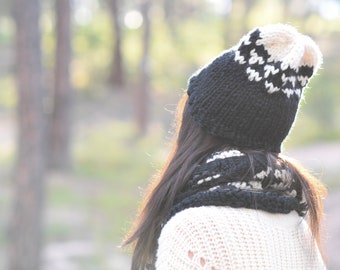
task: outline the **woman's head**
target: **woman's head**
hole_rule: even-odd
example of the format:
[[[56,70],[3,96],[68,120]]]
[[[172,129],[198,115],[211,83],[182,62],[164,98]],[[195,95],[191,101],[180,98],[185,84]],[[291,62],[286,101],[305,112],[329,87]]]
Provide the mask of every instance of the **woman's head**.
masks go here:
[[[210,63],[193,75],[189,80],[188,91],[189,98],[188,103],[190,111],[196,123],[211,135],[222,138],[232,146],[239,148],[243,148],[273,152],[280,152],[281,144],[287,135],[294,121],[302,91],[311,77],[316,73],[322,61],[321,52],[315,43],[308,37],[297,32],[294,27],[278,24],[257,28],[251,31],[241,39],[238,45],[224,52]]]

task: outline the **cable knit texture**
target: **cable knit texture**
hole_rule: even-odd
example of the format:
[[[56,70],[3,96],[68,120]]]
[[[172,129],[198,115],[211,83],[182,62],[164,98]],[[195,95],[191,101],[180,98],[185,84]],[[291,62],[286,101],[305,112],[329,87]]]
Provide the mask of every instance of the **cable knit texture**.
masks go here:
[[[204,206],[196,208],[189,208],[178,213],[164,226],[158,242],[159,246],[157,253],[156,270],[226,270],[230,269],[235,270],[259,269],[264,270],[315,270],[326,269],[305,220],[295,212],[287,214],[273,214],[262,211],[242,208],[237,209],[229,207]]]
[[[261,149],[273,152],[280,152],[282,142],[287,135],[294,121],[298,106],[303,90],[312,76],[316,73],[322,61],[322,56],[318,47],[310,37],[301,34],[290,25],[275,24],[254,29],[244,36],[236,46],[224,52],[210,63],[198,71],[190,78],[188,83],[189,109],[196,123],[208,133],[225,139],[230,146],[242,147],[244,149]]]

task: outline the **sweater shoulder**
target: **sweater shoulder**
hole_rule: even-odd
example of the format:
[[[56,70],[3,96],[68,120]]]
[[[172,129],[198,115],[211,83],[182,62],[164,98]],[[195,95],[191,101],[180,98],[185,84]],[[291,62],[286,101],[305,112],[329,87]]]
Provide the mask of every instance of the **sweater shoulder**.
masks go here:
[[[258,210],[239,208],[208,206],[189,208],[178,213],[167,222],[163,228],[159,238],[156,263],[156,269],[286,269],[324,269],[323,262],[305,221],[294,212],[287,214],[273,214]]]

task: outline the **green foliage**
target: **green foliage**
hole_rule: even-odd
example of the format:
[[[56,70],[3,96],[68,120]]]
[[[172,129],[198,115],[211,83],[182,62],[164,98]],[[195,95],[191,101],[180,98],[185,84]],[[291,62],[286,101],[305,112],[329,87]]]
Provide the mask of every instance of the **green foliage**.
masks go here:
[[[155,126],[149,136],[139,139],[135,137],[135,131],[132,123],[116,121],[112,123],[106,123],[100,124],[90,130],[77,145],[75,150],[76,166],[76,174],[80,176],[92,179],[93,183],[99,189],[98,193],[93,192],[91,202],[91,207],[95,208],[101,222],[96,225],[100,227],[99,238],[109,237],[115,241],[119,241],[129,226],[127,222],[132,220],[141,198],[140,188],[145,188],[152,176],[164,161],[164,149],[160,147],[162,139],[162,132]],[[111,224],[110,228],[104,225]]]
[[[0,77],[0,108],[6,109],[10,109],[14,107],[16,105],[17,101],[17,96],[15,91],[15,87],[13,78],[14,77],[10,74],[7,75],[2,77]]]
[[[6,46],[10,45],[13,40],[14,30],[14,26],[12,21],[7,17],[0,17],[0,46]]]
[[[47,239],[50,241],[60,241],[72,238],[75,234],[75,230],[73,229],[68,225],[54,223],[47,226],[46,235]]]
[[[128,175],[128,179],[138,178],[146,176],[150,170],[148,165],[149,159],[147,152],[152,151],[156,151],[156,147],[155,142],[159,141],[159,131],[154,133],[151,139],[147,137],[140,140],[136,140],[134,127],[131,122],[123,122],[115,121],[114,123],[99,125],[86,134],[83,143],[76,146],[76,161],[78,173],[97,177],[104,179],[116,178],[118,182],[121,175]],[[131,171],[131,164],[137,164],[133,168]],[[141,160],[145,160],[141,164],[140,163]],[[143,147],[145,152],[142,151]]]
[[[49,195],[49,203],[53,208],[54,206],[63,207],[68,205],[79,206],[77,207],[88,204],[88,199],[85,195],[73,190],[69,188],[69,185],[63,185],[65,186],[59,185],[60,186],[56,185],[53,186],[53,190]],[[69,181],[72,182],[72,180]],[[71,184],[73,183],[68,183]]]
[[[161,21],[156,23],[154,29],[155,33],[152,40],[152,71],[153,77],[152,84],[153,90],[167,93],[179,89],[184,89],[186,86],[187,76],[192,73],[201,66],[204,65],[224,49],[223,46],[224,40],[222,35],[217,33],[223,33],[223,25],[212,18],[209,20],[199,21],[185,20],[181,25],[176,27],[175,34],[171,34],[170,29]],[[212,27],[215,31],[210,31]]]
[[[95,91],[99,82],[105,84],[112,57],[112,31],[110,18],[108,14],[105,10],[101,10],[97,13],[95,13],[93,20],[86,26],[81,25],[75,26],[72,44],[74,52],[72,68],[72,82],[75,87],[80,90]]]
[[[52,74],[54,66],[55,58],[56,39],[55,34],[55,24],[53,21],[53,13],[51,10],[47,10],[46,12],[42,14],[41,23],[41,37],[42,59],[42,63],[45,70]],[[51,87],[51,81],[49,81],[45,83],[47,83],[47,87]]]

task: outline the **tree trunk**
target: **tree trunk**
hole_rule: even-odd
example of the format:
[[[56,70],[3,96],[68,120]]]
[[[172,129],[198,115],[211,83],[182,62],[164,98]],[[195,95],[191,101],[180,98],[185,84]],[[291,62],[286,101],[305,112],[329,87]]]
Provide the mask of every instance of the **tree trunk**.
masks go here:
[[[44,129],[42,75],[40,42],[41,38],[39,27],[40,9],[40,5],[38,0],[13,0],[13,11],[16,28],[16,61],[18,100],[18,144],[15,171],[14,173],[13,210],[10,221],[9,241],[8,243],[9,251],[8,261],[10,270],[36,270],[40,269],[41,258],[43,213],[44,197],[45,188],[44,181]]]
[[[119,19],[119,0],[109,0],[109,4],[113,26],[114,32],[114,52],[112,62],[111,72],[110,76],[110,80],[113,85],[122,86],[124,85],[125,81],[124,70],[123,65],[122,46],[122,42],[121,25]]]
[[[139,90],[137,96],[137,120],[139,135],[144,135],[147,129],[148,119],[149,96],[150,96],[149,90],[150,86],[150,63],[149,59],[150,47],[151,23],[149,13],[151,5],[151,0],[143,0],[141,6],[141,11],[143,18],[143,39],[142,44],[143,48],[142,51],[142,55],[140,65],[140,75]]]
[[[70,68],[71,46],[71,8],[69,0],[55,0],[56,20],[56,44],[55,63],[54,78],[53,101],[53,109],[49,129],[49,164],[50,168],[64,170],[71,168],[71,152],[70,148],[71,132],[71,115],[72,93],[70,83]]]
[[[173,38],[176,42],[178,37],[177,33],[176,24],[176,20],[178,20],[175,15],[176,11],[176,5],[178,5],[177,1],[175,0],[163,0],[163,4],[164,18],[170,32],[172,38]]]

